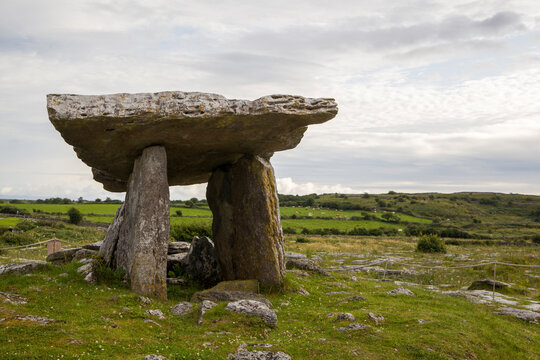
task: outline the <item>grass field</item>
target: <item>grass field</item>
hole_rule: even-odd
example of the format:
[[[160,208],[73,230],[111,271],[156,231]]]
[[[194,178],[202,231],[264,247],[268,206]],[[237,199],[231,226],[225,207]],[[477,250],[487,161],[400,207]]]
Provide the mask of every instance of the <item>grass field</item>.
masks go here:
[[[71,358],[90,359],[143,359],[146,354],[161,354],[170,359],[224,359],[242,343],[273,343],[272,351],[283,351],[296,360],[307,359],[341,360],[346,359],[537,359],[540,352],[540,335],[538,325],[495,314],[497,305],[474,304],[461,297],[451,297],[428,289],[434,285],[447,289],[458,289],[474,280],[490,277],[491,268],[450,272],[433,270],[417,276],[396,276],[382,283],[380,274],[356,273],[333,272],[331,277],[288,274],[286,285],[280,292],[264,294],[278,312],[278,325],[271,330],[257,318],[225,311],[223,302],[207,313],[201,326],[196,325],[196,312],[183,318],[174,315],[169,311],[174,304],[188,300],[197,287],[181,288],[169,285],[167,301],[155,301],[146,307],[138,300],[138,296],[114,281],[92,286],[85,283],[77,271],[78,263],[61,266],[50,266],[29,276],[0,275],[0,291],[21,295],[27,299],[27,304],[17,305],[0,301],[0,358],[11,359]],[[406,263],[451,265],[475,263],[485,259],[527,264],[536,263],[540,257],[540,247],[509,247],[448,246],[448,253],[444,255],[414,253],[415,238],[384,238],[333,236],[306,236],[308,243],[296,243],[297,236],[286,236],[285,250],[302,253],[312,258],[319,257],[322,265],[328,268],[340,263],[349,264],[358,259],[374,260],[398,256]],[[41,226],[28,230],[36,238],[56,237],[69,239],[74,247],[101,239],[104,232],[78,226],[59,224],[55,227]],[[528,276],[525,268],[506,269],[499,268],[500,279],[515,284],[517,299],[540,299],[538,279]],[[12,262],[19,258],[44,259],[47,250],[43,247],[39,249],[5,251],[0,256],[0,264]],[[337,321],[328,313],[347,312],[353,314],[359,323],[369,325],[366,329],[350,332],[339,332],[336,328],[348,325],[348,321]],[[45,326],[14,318],[30,314],[51,318],[58,321]],[[387,292],[400,286],[407,286],[416,296],[389,296]],[[328,295],[339,290],[366,298],[362,301],[346,302],[347,294]],[[384,324],[376,325],[367,318],[370,312],[384,316]],[[160,309],[167,318],[159,319],[146,313],[150,309]],[[311,294],[303,297],[295,291],[301,287]],[[406,285],[399,285],[393,281],[404,281]]]

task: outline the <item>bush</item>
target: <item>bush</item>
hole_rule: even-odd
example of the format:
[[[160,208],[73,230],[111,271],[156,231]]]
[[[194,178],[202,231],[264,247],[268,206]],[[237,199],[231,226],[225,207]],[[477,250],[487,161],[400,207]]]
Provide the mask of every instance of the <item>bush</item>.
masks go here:
[[[19,209],[16,207],[9,205],[4,206],[0,207],[0,213],[9,214],[16,214],[23,215],[27,215],[30,213],[25,209]]]
[[[34,222],[26,220],[22,220],[24,221],[21,221],[15,225],[15,230],[26,231],[32,230],[33,229],[37,226]]]
[[[183,215],[181,210],[176,210],[176,214],[177,216],[182,217]]]
[[[538,234],[536,235],[534,235],[532,239],[532,242],[536,244],[540,244],[540,235]]]
[[[210,224],[199,222],[201,223],[196,223],[175,225],[171,227],[170,235],[177,241],[191,242],[194,236],[203,236],[212,237],[212,229]]]
[[[292,227],[283,227],[282,230],[284,234],[296,234],[296,229]]]
[[[309,243],[310,241],[310,240],[304,237],[297,237],[296,240],[297,243]]]
[[[9,246],[17,246],[26,245],[34,243],[34,239],[24,233],[6,232],[4,232],[0,237],[0,242]]]
[[[73,207],[69,209],[67,213],[69,217],[69,222],[73,224],[79,224],[82,220],[82,216],[79,210]]]
[[[419,239],[417,245],[417,251],[427,253],[446,253],[446,250],[444,242],[438,235],[430,234],[426,235],[422,235]]]

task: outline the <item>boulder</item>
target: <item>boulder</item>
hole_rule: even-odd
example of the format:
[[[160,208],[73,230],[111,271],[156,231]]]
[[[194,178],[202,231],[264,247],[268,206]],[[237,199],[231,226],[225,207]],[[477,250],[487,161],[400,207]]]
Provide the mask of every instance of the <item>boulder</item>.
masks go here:
[[[191,301],[196,302],[207,300],[215,302],[230,302],[240,300],[253,300],[261,302],[270,308],[272,307],[272,304],[258,293],[258,280],[238,280],[236,281],[225,281],[221,282],[212,288],[203,291],[197,292],[192,296]]]
[[[354,321],[356,320],[355,316],[350,313],[337,313],[336,316],[335,321],[340,321],[344,320],[353,322]]]
[[[212,227],[221,271],[224,280],[245,279],[257,279],[262,286],[278,286],[282,284],[285,273],[283,236],[281,226],[277,191],[273,169],[268,159],[259,156],[245,155],[234,164],[224,166],[214,170],[207,187],[207,200],[213,215],[213,222]]]
[[[502,289],[507,288],[511,285],[503,282],[490,279],[484,279],[482,280],[477,280],[473,282],[472,283],[469,287],[468,290],[484,289],[492,290],[493,288],[498,289]]]
[[[218,283],[221,277],[220,271],[217,258],[216,251],[214,244],[208,237],[194,237],[186,257],[187,264],[185,268],[186,274],[192,279],[206,286],[212,286]]]
[[[387,292],[387,294],[392,295],[400,295],[415,296],[415,294],[411,291],[408,289],[401,287]]]
[[[229,100],[220,95],[194,92],[169,91],[156,93],[99,95],[95,96],[64,94],[47,94],[47,108],[50,120],[66,142],[73,146],[79,158],[94,170],[94,179],[103,183],[106,190],[124,192],[136,158],[144,148],[157,144],[166,148],[169,158],[167,181],[170,185],[185,185],[208,182],[213,170],[221,166],[233,163],[246,154],[265,154],[293,148],[300,142],[308,125],[326,122],[337,114],[337,105],[333,99],[314,99],[288,95],[269,95],[253,101],[243,100]]]
[[[184,253],[188,252],[190,247],[190,243],[186,242],[169,242],[168,245],[168,255],[176,254],[180,253]]]
[[[371,312],[370,311],[367,315],[369,320],[373,321],[375,324],[376,325],[382,324],[385,322],[385,318],[381,315],[378,315]]]
[[[229,303],[225,308],[225,310],[232,311],[245,314],[258,316],[262,319],[265,324],[272,328],[277,325],[277,317],[276,313],[267,306],[259,301],[251,300],[239,300]]]
[[[0,265],[0,275],[5,274],[14,274],[21,275],[29,273],[34,271],[40,267],[46,265],[46,262],[40,261],[31,261],[33,262],[20,263],[8,264]]]
[[[46,257],[46,261],[54,264],[57,265],[68,263],[72,261],[75,255],[82,248],[74,248],[70,249],[66,249],[55,252],[51,254]]]
[[[540,313],[533,311],[514,308],[504,306],[498,308],[496,314],[503,315],[509,315],[528,322],[537,323],[540,321]]]
[[[186,286],[188,283],[185,279],[177,278],[167,278],[166,283],[169,285],[175,285],[182,286]]]

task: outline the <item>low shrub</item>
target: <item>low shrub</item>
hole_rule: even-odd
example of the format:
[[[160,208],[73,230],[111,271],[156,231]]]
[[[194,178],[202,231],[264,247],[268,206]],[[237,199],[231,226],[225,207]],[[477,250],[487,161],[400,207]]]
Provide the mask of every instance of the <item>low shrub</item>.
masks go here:
[[[24,215],[28,215],[29,213],[28,211],[24,209],[20,209],[14,206],[8,205],[4,206],[1,206],[0,209],[0,213],[9,214],[15,214]]]
[[[283,227],[282,230],[284,234],[296,234],[296,229],[291,227]]]
[[[212,237],[212,229],[210,224],[200,222],[198,223],[185,224],[175,225],[171,227],[170,235],[177,241],[191,242],[194,236],[203,236]]]
[[[296,240],[297,243],[307,243],[311,242],[308,238],[304,237],[297,237]]]
[[[15,225],[15,230],[26,231],[32,230],[33,229],[37,226],[35,222],[27,220],[22,220],[24,221],[21,221]]]
[[[24,233],[11,232],[7,231],[9,232],[4,232],[0,237],[0,243],[9,246],[17,246],[26,245],[34,243],[34,239],[28,235]]]
[[[181,210],[176,210],[176,214],[177,216],[182,217],[183,215]]]
[[[534,235],[532,238],[532,242],[536,244],[540,244],[540,234],[536,234],[538,235]]]
[[[417,251],[427,253],[446,253],[445,242],[441,239],[440,239],[438,235],[432,234],[428,234],[426,235],[422,235],[419,239],[417,245]]]
[[[69,222],[73,224],[79,224],[82,220],[82,215],[79,210],[73,207],[69,209],[67,213],[69,217]]]

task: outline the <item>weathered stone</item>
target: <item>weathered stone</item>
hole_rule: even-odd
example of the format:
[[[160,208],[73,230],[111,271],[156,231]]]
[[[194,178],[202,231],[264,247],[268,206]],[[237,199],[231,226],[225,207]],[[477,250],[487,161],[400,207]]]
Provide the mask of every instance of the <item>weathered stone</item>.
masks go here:
[[[72,261],[79,261],[83,259],[93,258],[93,257],[97,256],[98,252],[98,251],[91,250],[83,248],[82,248],[73,255]]]
[[[178,278],[167,278],[166,282],[167,282],[168,285],[176,285],[181,286],[185,286],[189,283],[184,279]]]
[[[261,302],[270,308],[272,307],[272,303],[257,293],[258,289],[258,280],[238,280],[236,281],[225,281],[221,282],[212,288],[203,291],[197,292],[192,296],[191,301],[196,302],[207,300],[215,302],[220,302],[224,301],[229,302],[240,300],[253,300]]]
[[[207,311],[217,306],[217,303],[214,302],[209,300],[204,300],[201,304],[199,311],[197,323],[199,325],[201,325],[203,320],[203,317],[206,312]]]
[[[18,315],[13,318],[20,321],[29,321],[36,322],[41,325],[47,325],[51,323],[57,322],[57,320],[40,316],[30,315],[22,316]]]
[[[34,271],[40,267],[47,264],[46,262],[40,261],[31,261],[33,262],[20,263],[8,264],[0,265],[0,275],[5,274],[15,274],[20,275],[27,274]]]
[[[193,305],[189,302],[183,302],[176,304],[171,310],[172,313],[179,316],[184,316],[192,312],[193,308]]]
[[[144,296],[141,296],[137,299],[144,305],[148,305],[152,303],[153,302],[152,299],[149,298]]]
[[[326,122],[337,114],[337,105],[333,99],[315,99],[286,95],[270,95],[253,101],[241,100],[228,100],[222,96],[213,94],[172,91],[156,93],[134,94],[117,94],[97,96],[47,94],[47,108],[50,120],[66,142],[73,146],[79,158],[89,166],[95,168],[94,178],[104,184],[105,189],[112,191],[124,191],[135,160],[142,149],[157,144],[163,145],[169,154],[168,181],[170,185],[184,185],[207,182],[213,169],[223,165],[233,163],[245,154],[264,154],[293,148],[300,142],[307,125]]]
[[[276,326],[277,322],[277,316],[275,312],[261,302],[253,300],[241,300],[229,303],[225,308],[225,310],[237,312],[250,315],[254,315],[260,317],[268,326],[272,328]]]
[[[244,279],[257,279],[262,286],[273,286],[282,284],[285,274],[283,236],[281,228],[278,197],[273,169],[268,160],[258,156],[244,156],[232,165],[224,166],[214,171],[207,187],[207,199],[214,216],[212,229],[222,275],[225,280]]]
[[[503,289],[509,287],[509,284],[503,282],[490,279],[484,279],[482,280],[477,280],[475,281],[469,286],[468,290],[485,289]]]
[[[158,309],[149,309],[151,310],[146,310],[146,313],[150,315],[158,317],[160,319],[165,319],[165,317],[162,311]]]
[[[276,352],[254,350],[250,351],[244,350],[240,350],[235,354],[229,354],[227,359],[230,360],[291,360],[291,357],[287,354],[280,351]]]
[[[504,315],[509,315],[528,322],[538,323],[540,319],[540,313],[533,311],[514,308],[504,306],[497,309],[498,312],[495,314]]]
[[[334,315],[336,316],[335,321],[340,321],[345,320],[350,321],[352,322],[356,320],[355,316],[350,313],[338,313]]]
[[[381,315],[379,315],[375,314],[371,312],[367,314],[369,320],[373,321],[375,324],[376,325],[382,324],[385,322],[385,318]]]
[[[415,296],[415,294],[411,291],[408,289],[401,287],[387,292],[387,294],[392,295],[400,295]]]
[[[166,357],[162,356],[163,355],[150,354],[145,356],[144,360],[166,360]]]
[[[116,217],[109,229],[100,250],[106,262],[114,268],[123,268],[129,281],[132,290],[143,295],[150,295],[166,299],[166,271],[169,236],[169,189],[166,176],[167,172],[167,159],[165,148],[161,146],[152,146],[143,150],[142,155],[135,160],[132,173],[129,179],[125,203],[117,212]]]
[[[80,250],[82,249],[80,248],[74,248],[70,249],[66,249],[55,252],[51,254],[46,257],[46,261],[57,265],[71,262],[76,253]]]
[[[177,268],[181,269],[185,269],[187,266],[188,261],[187,258],[187,253],[177,253],[175,254],[167,255],[167,271],[175,271]]]
[[[323,269],[316,263],[313,261],[309,259],[303,259],[299,258],[301,259],[288,259],[286,263],[286,268],[289,269],[295,269],[293,268],[304,270],[313,271],[325,276],[330,276],[330,273]]]
[[[190,243],[186,242],[169,242],[168,245],[168,255],[176,254],[180,253],[184,253],[188,252],[190,247]]]
[[[28,301],[27,299],[19,295],[5,292],[0,292],[0,298],[2,297],[5,299],[1,302],[8,303],[9,303],[17,305],[23,305],[27,303]]]
[[[85,249],[96,251],[99,251],[101,246],[103,243],[103,241],[99,241],[97,242],[83,245],[82,248]]]
[[[208,237],[194,237],[191,244],[187,257],[186,274],[192,279],[206,286],[213,286],[219,282],[221,277],[216,251],[214,244]]]
[[[344,332],[350,331],[354,331],[361,330],[368,328],[368,325],[357,323],[353,323],[349,325],[344,327],[340,327],[335,330],[339,331]]]

